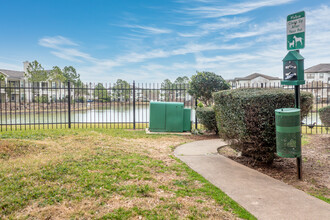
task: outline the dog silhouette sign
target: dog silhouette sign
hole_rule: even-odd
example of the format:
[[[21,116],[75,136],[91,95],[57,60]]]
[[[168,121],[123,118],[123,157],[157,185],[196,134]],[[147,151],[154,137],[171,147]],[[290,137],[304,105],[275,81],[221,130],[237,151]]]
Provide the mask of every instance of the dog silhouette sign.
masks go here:
[[[305,13],[306,12],[302,11],[297,13],[291,14],[287,16],[287,50],[294,50],[303,49],[305,46]]]

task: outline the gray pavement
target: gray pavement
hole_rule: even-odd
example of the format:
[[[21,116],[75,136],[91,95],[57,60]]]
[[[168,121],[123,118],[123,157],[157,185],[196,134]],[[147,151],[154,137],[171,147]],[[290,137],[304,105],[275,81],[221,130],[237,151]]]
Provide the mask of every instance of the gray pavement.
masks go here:
[[[307,194],[304,192],[284,183],[231,160],[217,153],[217,148],[227,144],[219,138],[213,140],[208,140],[198,141],[182,145],[176,148],[174,152],[175,156],[184,162],[190,167],[224,192],[234,200],[259,219],[276,220],[285,219],[296,220],[294,219],[319,220],[330,220],[330,205],[325,202]]]

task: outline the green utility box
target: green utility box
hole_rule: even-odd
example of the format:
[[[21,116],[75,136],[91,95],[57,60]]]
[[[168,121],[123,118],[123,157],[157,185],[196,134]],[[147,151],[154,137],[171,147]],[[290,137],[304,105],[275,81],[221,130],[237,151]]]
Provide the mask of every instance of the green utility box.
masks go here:
[[[276,146],[277,154],[281,157],[290,158],[301,157],[301,138],[300,109],[294,108],[283,108],[281,109],[276,109],[275,112],[276,136]]]
[[[191,109],[187,108],[184,108],[183,123],[183,131],[191,131]]]
[[[150,111],[149,130],[153,132],[176,132],[191,131],[191,126],[190,118],[191,110],[189,109],[185,109],[183,103],[173,102],[150,102]]]
[[[305,84],[304,75],[304,57],[300,55],[297,51],[290,51],[285,57],[283,60],[283,81],[281,81],[282,86],[283,85],[300,85]]]

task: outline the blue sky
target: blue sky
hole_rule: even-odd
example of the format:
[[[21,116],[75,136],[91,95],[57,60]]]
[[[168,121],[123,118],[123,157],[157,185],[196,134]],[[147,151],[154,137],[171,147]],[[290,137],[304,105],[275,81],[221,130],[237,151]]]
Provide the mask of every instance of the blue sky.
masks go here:
[[[252,1],[206,0],[86,0],[20,0],[0,0],[1,14],[0,33],[0,69],[23,70],[23,61],[38,60],[47,70],[56,65],[62,67],[69,65],[75,66],[83,81],[90,82],[112,82],[119,78],[129,81],[146,82],[161,82],[167,78],[173,80],[179,76],[191,76],[197,71],[211,71],[221,75],[226,79],[248,75],[256,72],[281,77],[282,73],[282,60],[286,53],[286,16],[291,13],[306,10],[306,48],[300,51],[305,58],[305,68],[321,63],[330,63],[330,2],[323,0],[256,0]]]

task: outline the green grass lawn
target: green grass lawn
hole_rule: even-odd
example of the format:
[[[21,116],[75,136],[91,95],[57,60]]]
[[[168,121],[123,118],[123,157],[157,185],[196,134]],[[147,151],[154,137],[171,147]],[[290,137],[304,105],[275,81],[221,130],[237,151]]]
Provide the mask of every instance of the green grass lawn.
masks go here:
[[[59,124],[50,124],[44,123],[46,124],[39,123],[41,124],[16,125],[0,125],[0,132],[17,131],[39,130],[58,129],[68,129],[69,127],[67,123]],[[134,127],[133,123],[71,123],[71,128],[77,129],[81,128],[86,129],[133,129]],[[145,129],[149,127],[149,123],[136,123],[135,126],[136,129]],[[198,123],[197,128],[200,129],[204,129],[204,126]],[[193,123],[192,122],[192,126],[193,130],[195,128],[195,124]]]
[[[245,219],[255,219],[253,216],[217,188],[172,155],[175,146],[194,140],[194,137],[186,137],[170,135],[146,135],[144,131],[136,131],[117,129],[103,129],[65,129],[43,130],[9,131],[0,133],[0,218],[26,219],[33,218],[44,219],[53,217],[62,218],[128,219],[141,217],[145,219],[224,219],[234,219],[238,217]]]

